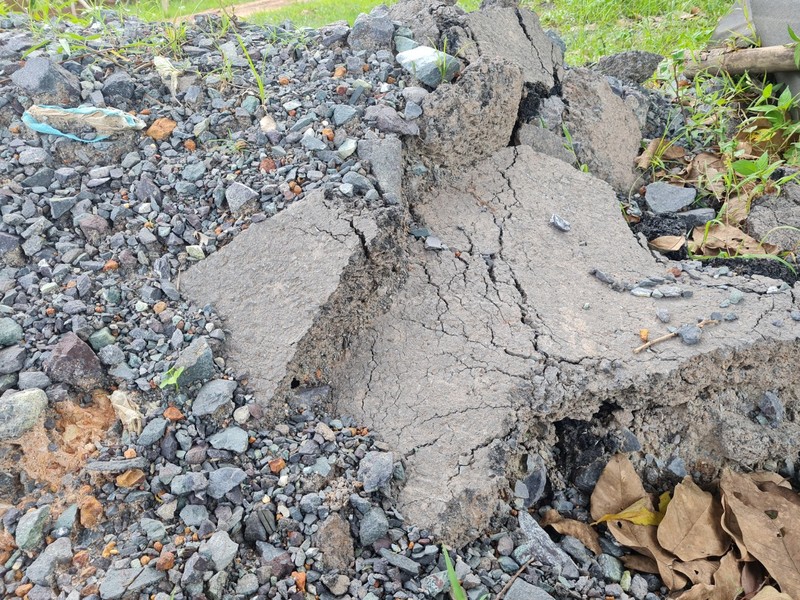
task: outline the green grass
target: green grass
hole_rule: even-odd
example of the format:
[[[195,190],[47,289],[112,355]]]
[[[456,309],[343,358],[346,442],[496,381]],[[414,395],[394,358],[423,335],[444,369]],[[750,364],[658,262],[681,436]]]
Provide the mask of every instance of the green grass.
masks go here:
[[[720,17],[732,7],[732,0],[555,0],[530,0],[523,3],[534,9],[540,16],[543,26],[557,30],[566,42],[568,50],[567,59],[569,64],[578,65],[594,61],[602,56],[633,49],[651,51],[668,56],[677,49],[698,50],[704,46]],[[699,8],[699,13],[691,18],[681,18],[690,13],[693,7]]]
[[[279,24],[288,19],[297,27],[317,27],[337,21],[344,20],[351,24],[360,13],[366,13],[383,2],[372,0],[309,0],[272,11],[256,14],[247,20],[261,24]],[[395,4],[394,0],[389,0],[386,4]]]

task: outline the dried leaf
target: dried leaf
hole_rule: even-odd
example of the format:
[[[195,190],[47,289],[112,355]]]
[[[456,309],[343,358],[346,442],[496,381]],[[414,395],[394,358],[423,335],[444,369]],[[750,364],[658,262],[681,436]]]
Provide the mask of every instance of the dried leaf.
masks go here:
[[[647,147],[639,157],[637,160],[637,165],[639,169],[644,170],[648,169],[650,167],[652,160],[657,152],[662,141],[662,138],[655,138],[650,141]]]
[[[145,473],[139,469],[131,469],[117,476],[116,481],[116,486],[126,488],[134,487],[145,480]]]
[[[550,526],[559,533],[563,535],[568,535],[578,539],[587,548],[597,556],[603,553],[599,543],[599,535],[595,529],[583,522],[571,519],[564,519],[555,509],[550,509],[544,516],[540,523],[542,527]]]
[[[756,240],[735,227],[719,223],[709,226],[707,234],[704,226],[695,227],[692,236],[692,240],[689,244],[689,249],[694,253],[709,256],[715,256],[724,251],[732,256],[744,254],[772,254],[777,251],[777,247],[770,244],[761,244]]]
[[[764,587],[768,576],[763,566],[755,561],[743,563],[741,573],[741,586],[743,590],[745,598],[752,598]]]
[[[680,590],[686,586],[688,582],[686,577],[674,569],[675,556],[662,549],[657,539],[657,528],[653,526],[646,526],[638,525],[625,521],[616,520],[609,523],[609,530],[617,541],[621,544],[653,559],[656,563],[659,575],[666,586],[672,591]]]
[[[725,554],[732,542],[721,527],[722,507],[714,497],[700,488],[688,476],[675,487],[674,496],[666,510],[666,514],[658,529],[657,538],[662,547],[675,555],[682,561],[687,562]]]
[[[793,600],[792,597],[785,593],[780,592],[772,586],[765,586],[760,592],[753,597],[753,600]]]
[[[621,560],[627,569],[643,573],[658,574],[659,570],[656,561],[649,557],[637,554],[629,554],[622,557]]]
[[[749,554],[742,538],[742,534],[736,517],[728,506],[725,496],[721,494],[720,502],[723,509],[723,515],[720,522],[723,529],[731,538],[734,542],[739,552],[742,561],[749,561],[754,560]]]
[[[134,396],[128,392],[117,390],[111,394],[111,404],[115,412],[117,417],[122,423],[124,429],[137,435],[141,433],[142,429],[142,415],[139,411],[138,407],[133,400]]]
[[[649,247],[660,252],[672,252],[679,251],[686,244],[686,240],[685,236],[661,236],[648,242]]]
[[[747,549],[766,569],[772,578],[779,584],[781,591],[795,598],[800,597],[800,530],[797,526],[800,521],[800,506],[788,501],[778,494],[763,491],[749,478],[726,469],[721,476],[720,488],[741,529],[743,541]]]
[[[740,564],[732,550],[721,559],[719,568],[713,577],[714,584],[719,598],[732,599],[736,597],[742,588],[741,583],[741,579]]]
[[[687,181],[696,184],[713,192],[717,198],[723,198],[726,191],[724,181],[722,181],[722,175],[726,173],[727,169],[723,160],[718,155],[709,153],[700,153],[694,157],[689,166]]]
[[[607,464],[596,485],[591,497],[591,516],[595,521],[606,515],[616,513],[629,507],[637,501],[648,496],[637,473],[629,459],[621,454],[617,454]]]
[[[719,562],[703,559],[687,562],[677,562],[673,563],[673,568],[678,572],[684,575],[694,584],[704,584],[711,585],[713,576],[719,568]]]
[[[729,225],[738,226],[746,220],[749,214],[751,199],[748,193],[743,193],[729,196],[721,211],[724,222]]]
[[[650,525],[657,526],[662,521],[663,515],[652,510],[652,502],[648,496],[639,500],[624,510],[618,513],[604,515],[593,524],[597,524],[614,520],[621,520],[640,525]]]

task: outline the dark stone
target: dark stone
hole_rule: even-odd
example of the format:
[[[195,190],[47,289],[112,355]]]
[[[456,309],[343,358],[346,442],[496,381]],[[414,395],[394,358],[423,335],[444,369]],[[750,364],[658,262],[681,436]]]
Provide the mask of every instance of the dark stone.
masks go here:
[[[85,391],[89,391],[102,385],[103,377],[103,372],[98,358],[89,345],[82,341],[74,332],[66,333],[52,351],[51,355],[45,362],[44,366],[46,374],[55,382],[62,382]]]

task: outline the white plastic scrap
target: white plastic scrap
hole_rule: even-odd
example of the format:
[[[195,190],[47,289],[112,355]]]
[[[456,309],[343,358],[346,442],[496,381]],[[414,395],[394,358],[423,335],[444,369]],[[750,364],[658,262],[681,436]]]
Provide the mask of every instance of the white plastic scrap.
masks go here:
[[[167,86],[170,91],[172,98],[175,99],[177,91],[177,77],[182,74],[182,71],[176,68],[166,57],[156,56],[153,59],[153,63],[164,84]]]
[[[132,400],[133,394],[125,391],[117,390],[112,393],[110,400],[113,408],[117,417],[121,422],[124,429],[130,433],[140,434],[142,430],[142,415],[136,403]]]

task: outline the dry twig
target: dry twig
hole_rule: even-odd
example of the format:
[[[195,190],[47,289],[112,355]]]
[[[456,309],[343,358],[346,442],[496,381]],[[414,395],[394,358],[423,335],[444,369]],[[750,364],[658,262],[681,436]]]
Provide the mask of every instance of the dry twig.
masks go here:
[[[637,354],[651,347],[656,344],[663,342],[678,336],[677,331],[662,336],[646,343],[634,349],[634,354]],[[706,319],[697,324],[701,329],[708,325],[714,325],[719,323],[719,321],[710,319]]]

